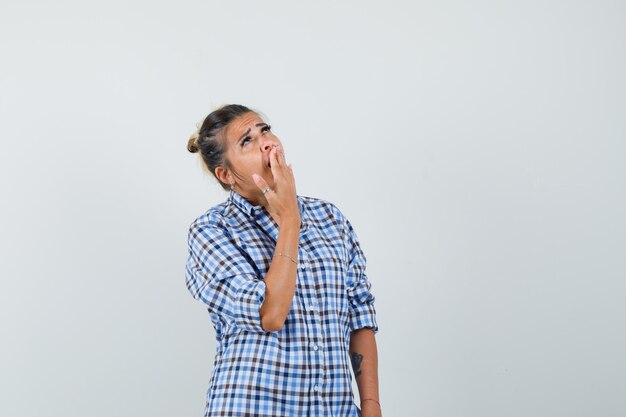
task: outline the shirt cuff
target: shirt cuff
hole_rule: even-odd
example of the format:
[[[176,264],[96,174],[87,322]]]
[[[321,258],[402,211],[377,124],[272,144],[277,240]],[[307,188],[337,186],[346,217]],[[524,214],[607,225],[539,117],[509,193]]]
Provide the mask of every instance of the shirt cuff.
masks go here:
[[[243,330],[258,332],[268,332],[261,326],[261,317],[259,311],[265,299],[266,283],[262,280],[251,279],[240,287],[237,294],[237,298],[235,303],[234,316],[235,325]]]
[[[369,291],[371,284],[368,280],[362,279],[357,286],[350,288],[348,294],[350,302],[350,327],[352,331],[367,327],[371,328],[375,334],[378,333],[378,328],[375,305],[375,296]]]

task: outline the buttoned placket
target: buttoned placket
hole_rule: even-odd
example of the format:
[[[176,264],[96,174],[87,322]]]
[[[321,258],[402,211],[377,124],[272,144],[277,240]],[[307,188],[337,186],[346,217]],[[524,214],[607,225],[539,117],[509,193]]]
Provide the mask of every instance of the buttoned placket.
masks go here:
[[[312,375],[311,389],[316,398],[320,408],[318,415],[325,415],[326,404],[323,397],[326,368],[325,364],[326,360],[323,343],[323,334],[319,296],[314,290],[308,291],[301,281],[308,281],[316,279],[311,270],[311,262],[306,251],[302,246],[302,237],[309,226],[303,217],[302,222],[298,252],[299,267],[297,273],[298,295],[302,304],[309,313],[305,315],[309,332],[309,353],[314,371]],[[279,227],[273,219],[262,206],[253,206],[239,195],[236,195],[237,205],[245,210],[264,231],[277,242]],[[316,285],[309,285],[313,290]],[[299,203],[302,218],[302,208]]]
[[[309,354],[313,371],[311,375],[311,391],[318,401],[314,401],[322,409],[326,408],[325,402],[323,397],[325,378],[325,369],[326,359],[323,341],[323,333],[320,306],[319,295],[315,293],[314,289],[317,285],[302,285],[302,281],[310,281],[315,279],[311,269],[311,263],[305,248],[300,247],[299,252],[300,262],[298,274],[300,279],[298,280],[299,292],[301,298],[301,302],[307,312],[305,317],[309,330]],[[323,410],[320,415],[323,415]]]

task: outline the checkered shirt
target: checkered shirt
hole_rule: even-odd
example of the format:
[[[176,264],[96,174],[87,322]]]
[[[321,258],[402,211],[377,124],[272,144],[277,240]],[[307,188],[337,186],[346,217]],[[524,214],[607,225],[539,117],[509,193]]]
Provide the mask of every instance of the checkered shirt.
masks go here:
[[[295,294],[283,327],[277,331],[267,331],[262,328],[259,310],[264,300],[266,287],[264,279],[272,260],[280,228],[262,205],[254,206],[234,190],[225,201],[211,208],[190,223],[188,237],[189,256],[186,265],[186,285],[192,296],[207,307],[217,341],[215,358],[209,382],[204,416],[258,417],[317,416],[356,417],[360,414],[353,397],[351,366],[349,351],[350,331],[366,327],[378,332],[373,295],[370,291],[371,284],[365,273],[366,259],[351,223],[334,204],[318,198],[296,195],[301,218]]]

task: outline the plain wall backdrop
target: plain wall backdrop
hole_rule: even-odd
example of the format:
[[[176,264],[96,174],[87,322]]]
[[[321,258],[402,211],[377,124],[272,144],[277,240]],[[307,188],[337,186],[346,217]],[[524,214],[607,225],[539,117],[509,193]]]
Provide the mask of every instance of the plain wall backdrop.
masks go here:
[[[160,2],[138,1],[1,1],[0,6],[1,267],[0,308],[0,416],[157,417],[201,416],[215,351],[214,331],[204,306],[187,292],[184,275],[190,221],[228,196],[186,148],[187,139],[207,114],[222,104],[238,103],[262,111],[283,143],[295,174],[298,193],[333,201],[353,223],[366,255],[377,306],[380,392],[385,417],[626,416],[626,168],[626,6],[622,1],[538,1],[198,1]]]

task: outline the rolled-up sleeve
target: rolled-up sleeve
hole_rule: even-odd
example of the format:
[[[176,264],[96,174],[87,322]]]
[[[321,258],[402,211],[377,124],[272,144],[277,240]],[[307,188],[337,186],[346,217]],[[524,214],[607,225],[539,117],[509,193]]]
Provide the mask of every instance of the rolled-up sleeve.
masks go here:
[[[375,298],[371,291],[371,283],[367,277],[366,272],[366,258],[359,241],[356,233],[350,221],[344,216],[342,220],[344,235],[348,249],[348,268],[346,280],[347,290],[349,303],[350,325],[352,331],[359,329],[368,327],[372,329],[374,333],[378,333],[378,328],[375,305]]]
[[[209,313],[215,314],[224,322],[243,330],[266,333],[261,324],[261,319],[259,311],[265,298],[266,284],[252,265],[250,260],[235,244],[232,238],[224,228],[217,224],[209,224],[193,222],[190,226],[188,236],[188,248],[189,252],[186,267],[186,284],[189,291],[194,298],[203,302],[208,308]]]

